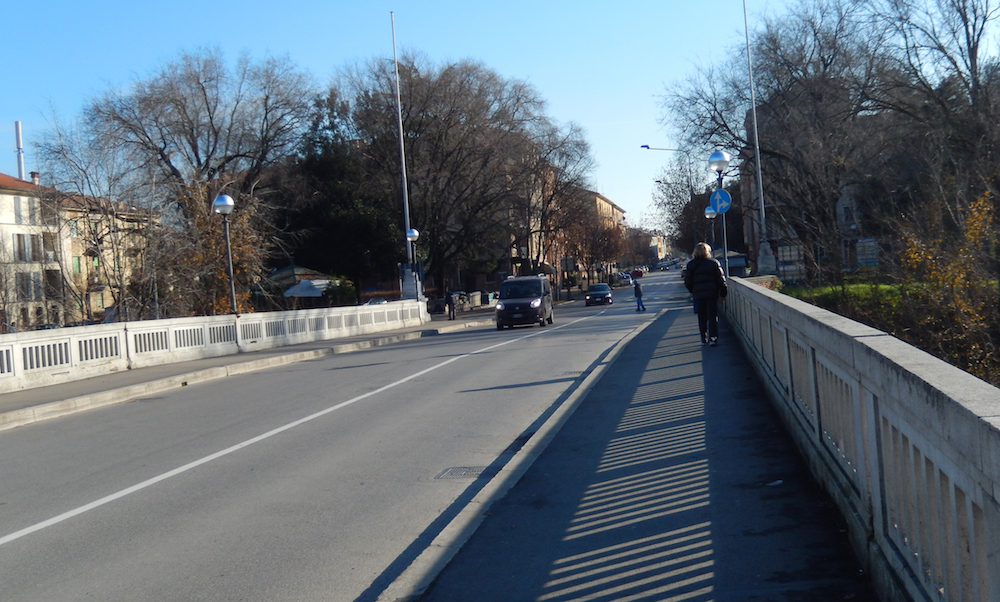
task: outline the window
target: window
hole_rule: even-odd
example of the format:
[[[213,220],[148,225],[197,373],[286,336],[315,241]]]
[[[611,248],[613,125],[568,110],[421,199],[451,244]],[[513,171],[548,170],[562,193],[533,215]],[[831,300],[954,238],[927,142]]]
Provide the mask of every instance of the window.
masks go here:
[[[54,233],[42,233],[42,244],[44,255],[44,261],[49,262],[53,262],[58,261],[59,257],[58,256],[57,249],[58,241]]]
[[[62,275],[59,270],[45,270],[44,274],[45,284],[45,288],[44,292],[47,299],[59,300],[63,298],[63,286]],[[58,320],[51,320],[54,322],[58,322]]]
[[[70,236],[74,238],[78,238],[80,234],[79,231],[79,225],[78,220],[74,219],[69,221],[69,230]]]
[[[29,301],[31,297],[30,285],[30,274],[21,272],[15,273],[15,278],[17,293],[17,298],[19,302],[24,302]]]
[[[72,256],[72,274],[82,274],[81,258],[80,256]]]
[[[26,254],[26,235],[22,234],[13,234],[14,240],[13,239],[14,248],[14,255],[15,261],[22,262],[27,261]]]
[[[24,262],[39,261],[42,257],[42,238],[38,235],[14,234],[14,249],[15,261]]]
[[[18,301],[22,302],[38,300],[42,299],[43,292],[42,281],[42,274],[39,272],[19,272],[15,274],[15,281],[17,292]]]
[[[92,266],[95,268],[99,268],[101,264],[99,255],[95,255],[92,259]]]
[[[23,224],[21,196],[14,196],[13,200],[14,218],[15,224]]]
[[[32,300],[42,300],[44,291],[42,280],[42,272],[31,272],[31,288]]]

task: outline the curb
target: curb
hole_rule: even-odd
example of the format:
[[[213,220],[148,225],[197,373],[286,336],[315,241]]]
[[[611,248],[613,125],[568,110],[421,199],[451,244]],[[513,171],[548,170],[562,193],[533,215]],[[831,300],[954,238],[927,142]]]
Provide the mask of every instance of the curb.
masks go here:
[[[519,481],[606,372],[615,362],[628,344],[657,319],[672,309],[665,309],[657,312],[614,345],[610,354],[596,365],[584,379],[580,387],[570,395],[499,471],[440,532],[434,539],[400,575],[382,591],[376,602],[413,602],[419,599],[460,549],[472,536],[484,519],[491,505],[502,498]]]

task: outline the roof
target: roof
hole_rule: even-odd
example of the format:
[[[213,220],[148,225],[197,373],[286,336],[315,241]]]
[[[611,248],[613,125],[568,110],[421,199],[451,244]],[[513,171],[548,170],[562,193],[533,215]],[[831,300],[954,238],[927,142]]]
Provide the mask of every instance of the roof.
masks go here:
[[[0,174],[0,190],[9,190],[34,192],[44,190],[41,186],[33,184],[32,182],[23,180],[1,173]]]

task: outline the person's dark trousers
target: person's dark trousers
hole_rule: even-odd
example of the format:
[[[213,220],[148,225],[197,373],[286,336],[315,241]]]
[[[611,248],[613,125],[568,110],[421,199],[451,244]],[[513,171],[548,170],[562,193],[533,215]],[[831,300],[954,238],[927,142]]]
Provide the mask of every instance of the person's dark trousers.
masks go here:
[[[713,298],[696,299],[699,325],[699,331],[702,338],[702,342],[706,342],[714,340],[718,338],[718,298],[712,297]]]

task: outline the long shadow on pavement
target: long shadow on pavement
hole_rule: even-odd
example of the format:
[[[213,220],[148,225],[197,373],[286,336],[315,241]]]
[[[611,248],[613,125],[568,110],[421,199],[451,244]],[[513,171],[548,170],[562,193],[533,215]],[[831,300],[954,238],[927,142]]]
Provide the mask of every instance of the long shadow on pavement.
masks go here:
[[[491,508],[489,516],[420,600],[431,601],[487,601],[675,600],[708,601],[877,600],[852,553],[831,503],[810,477],[732,336],[724,329],[720,347],[702,347],[689,304],[666,312],[632,342],[517,485]]]

